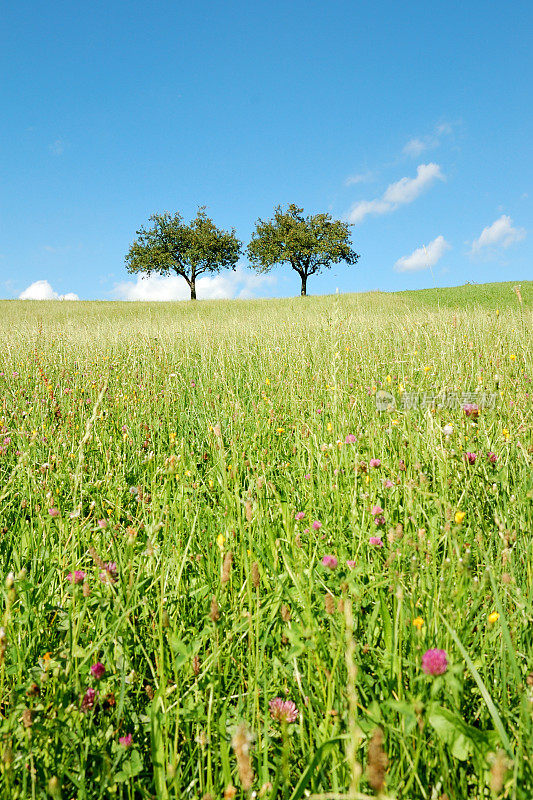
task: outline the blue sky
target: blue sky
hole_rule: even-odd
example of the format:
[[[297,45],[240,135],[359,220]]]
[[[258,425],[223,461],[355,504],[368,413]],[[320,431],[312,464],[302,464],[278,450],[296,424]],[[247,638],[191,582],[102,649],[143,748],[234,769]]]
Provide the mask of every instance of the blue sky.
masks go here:
[[[362,258],[355,268],[336,266],[309,281],[309,293],[396,289],[532,278],[532,64],[529,33],[533,28],[532,3],[469,0],[345,2],[210,1],[202,4],[173,2],[20,2],[4,4],[0,22],[0,171],[0,297],[16,297],[38,282],[25,296],[57,296],[74,293],[82,299],[187,296],[180,279],[140,284],[124,270],[124,256],[138,228],[154,211],[178,211],[190,218],[204,204],[218,225],[234,228],[246,243],[258,217],[269,217],[275,205],[296,202],[309,212],[325,211],[354,222],[351,239]],[[246,260],[236,274],[205,281],[202,296],[285,296],[299,293],[298,276],[286,267],[264,280],[246,271]]]

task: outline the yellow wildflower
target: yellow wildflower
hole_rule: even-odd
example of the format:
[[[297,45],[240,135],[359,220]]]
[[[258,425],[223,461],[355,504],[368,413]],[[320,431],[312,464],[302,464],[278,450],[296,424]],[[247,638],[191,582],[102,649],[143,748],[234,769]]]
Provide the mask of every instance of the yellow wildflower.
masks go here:
[[[412,621],[413,626],[419,630],[421,630],[424,624],[424,621],[422,617],[418,616]]]
[[[465,512],[458,510],[455,514],[455,521],[457,524],[461,524],[466,516],[466,512]]]
[[[500,616],[498,612],[495,611],[488,615],[488,620],[490,624],[493,624],[499,619],[499,615]]]
[[[217,543],[218,547],[222,550],[224,546],[225,540],[225,538],[223,534],[219,534],[217,537]]]

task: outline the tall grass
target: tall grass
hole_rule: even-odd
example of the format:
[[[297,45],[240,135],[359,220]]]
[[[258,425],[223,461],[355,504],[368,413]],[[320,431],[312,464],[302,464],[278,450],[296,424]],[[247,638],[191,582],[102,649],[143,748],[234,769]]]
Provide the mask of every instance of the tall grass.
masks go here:
[[[0,797],[120,798],[370,796],[405,798],[530,798],[533,794],[532,497],[532,306],[504,296],[499,306],[432,306],[428,300],[376,295],[190,304],[0,303],[0,549],[4,580],[0,662]],[[446,651],[447,671],[431,677],[421,669],[423,653],[434,648]],[[299,714],[292,723],[277,719],[269,704],[277,697],[294,702]],[[492,401],[475,416],[451,401],[467,394]],[[378,412],[375,394],[384,389],[396,397],[397,407]],[[427,400],[412,409],[401,406],[406,393]],[[449,407],[438,405],[447,391]]]

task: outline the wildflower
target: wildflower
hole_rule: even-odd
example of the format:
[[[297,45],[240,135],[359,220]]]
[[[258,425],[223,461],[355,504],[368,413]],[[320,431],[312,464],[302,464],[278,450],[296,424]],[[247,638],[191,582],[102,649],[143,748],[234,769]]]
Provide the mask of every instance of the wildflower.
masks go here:
[[[394,484],[391,480],[386,479],[388,480],[383,481],[383,487],[386,488],[391,488],[395,485]]]
[[[54,518],[59,516],[59,510],[55,507],[51,507],[48,511],[49,515]]]
[[[240,781],[244,791],[248,791],[252,787],[254,779],[254,774],[250,758],[250,750],[253,737],[245,724],[241,723],[238,727],[232,739],[232,746],[236,757]]]
[[[502,431],[502,435],[507,441],[510,437],[510,435],[508,429],[504,428]]]
[[[305,512],[303,511],[298,511],[300,512],[296,512],[295,517],[296,520],[300,520],[304,518],[305,516]]]
[[[225,538],[223,534],[219,534],[216,541],[219,548],[220,549],[222,550],[224,546],[225,540]]]
[[[384,543],[380,537],[371,536],[369,539],[369,544],[373,546],[382,547],[384,547]]]
[[[466,512],[464,512],[459,510],[455,513],[455,517],[454,517],[456,524],[461,524],[466,516]]]
[[[371,514],[374,516],[378,515],[383,514],[383,509],[378,505],[374,505],[371,509]]]
[[[292,723],[297,719],[299,712],[294,702],[290,700],[284,700],[280,697],[277,697],[269,702],[269,707],[271,718],[278,722],[287,723]]]
[[[254,588],[259,588],[260,584],[260,574],[258,562],[254,561],[251,566],[251,577]]]
[[[372,458],[369,462],[369,466],[372,468],[379,468],[381,464],[381,460],[376,458]]]
[[[443,427],[443,432],[445,436],[451,436],[453,433],[453,425],[449,424],[448,424]]]
[[[376,794],[381,795],[385,786],[385,776],[388,764],[388,758],[383,748],[383,732],[380,728],[376,728],[373,733],[368,748],[368,761],[366,773],[369,782],[373,790]]]
[[[352,444],[356,443],[357,439],[357,437],[353,434],[347,434],[345,438],[345,443],[348,444]]]
[[[106,671],[104,666],[101,662],[97,662],[90,667],[90,671],[93,676],[98,680],[102,678]]]
[[[119,738],[119,744],[126,748],[130,746],[133,742],[133,738],[131,733],[129,733],[124,736],[120,737]]]
[[[303,479],[310,480],[311,476],[310,474],[305,474]]]
[[[347,560],[346,563],[348,567],[348,568],[352,569],[355,568],[356,564],[356,561],[354,560]]]
[[[69,572],[67,576],[67,580],[74,584],[82,583],[86,576],[86,572],[78,570],[73,573]]]
[[[488,620],[490,624],[494,624],[499,618],[500,616],[498,612],[495,611],[488,615]]]
[[[374,522],[376,526],[380,527],[384,525],[385,525],[385,517],[382,515],[378,515],[374,517]]]
[[[515,361],[516,359],[516,355],[514,354],[510,354],[510,356],[509,356],[511,361]]]
[[[228,551],[225,556],[222,567],[221,578],[221,584],[224,585],[228,583],[230,579],[233,560],[233,555],[232,551]]]
[[[322,561],[322,565],[326,568],[332,570],[336,569],[337,565],[338,565],[338,561],[336,557],[332,555],[324,555]]]
[[[424,624],[424,621],[422,617],[418,616],[412,621],[413,626],[419,630],[421,630]]]
[[[86,691],[82,699],[81,705],[81,709],[84,713],[92,709],[95,705],[97,700],[98,694],[96,690],[90,687]]]
[[[213,622],[217,622],[220,618],[220,612],[218,604],[216,598],[213,596],[211,601],[209,617]]]
[[[471,417],[474,419],[478,417],[479,413],[479,406],[476,404],[466,403],[468,404],[463,405],[463,409],[466,416]]]
[[[444,674],[447,670],[448,666],[447,655],[445,651],[440,649],[430,649],[425,652],[422,658],[422,670],[427,674],[433,676]]]
[[[103,529],[107,528],[108,523],[106,519],[99,519],[97,523],[99,528]]]
[[[475,453],[470,452],[466,452],[465,454],[465,458],[471,466],[475,463],[477,456]]]
[[[103,569],[100,573],[100,580],[104,583],[114,583],[117,576],[117,566],[116,562],[108,562],[103,565]]]
[[[335,598],[331,593],[327,592],[325,596],[325,610],[328,615],[333,615],[335,612]]]
[[[312,522],[312,527],[314,530],[318,530],[322,527],[322,523],[320,521],[316,520]]]
[[[490,451],[487,453],[487,457],[490,463],[495,464],[497,461],[497,457],[495,453]]]

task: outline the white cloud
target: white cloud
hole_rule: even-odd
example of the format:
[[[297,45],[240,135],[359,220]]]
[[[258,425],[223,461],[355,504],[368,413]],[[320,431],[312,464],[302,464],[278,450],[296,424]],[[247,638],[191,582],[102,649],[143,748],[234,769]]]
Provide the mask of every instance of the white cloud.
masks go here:
[[[489,226],[485,227],[479,237],[472,242],[471,251],[472,254],[478,253],[485,248],[492,248],[499,247],[506,248],[515,243],[520,241],[526,237],[526,229],[513,227],[512,219],[507,215],[504,214]]]
[[[255,290],[267,285],[275,284],[277,278],[273,275],[264,275],[246,271],[240,266],[234,271],[230,271],[220,274],[202,276],[196,281],[197,298],[202,299],[226,299],[235,298],[244,299],[253,297]],[[153,274],[145,277],[138,274],[135,281],[126,281],[116,284],[113,290],[114,298],[123,300],[162,301],[188,300],[190,296],[190,290],[185,280],[177,275],[163,276]]]
[[[400,272],[409,272],[420,271],[434,266],[451,246],[441,234],[427,245],[414,250],[409,256],[405,256],[399,259],[394,266],[395,271]]]
[[[48,280],[37,280],[29,286],[19,295],[19,299],[28,300],[79,300],[79,296],[74,293],[68,293],[61,295],[54,291]]]
[[[394,183],[389,185],[382,197],[370,201],[364,200],[357,203],[352,207],[347,216],[348,220],[353,223],[361,222],[368,214],[381,214],[391,212],[401,205],[413,202],[424,190],[437,180],[444,180],[439,164],[430,163],[417,166],[417,175],[413,178],[405,177]]]
[[[431,146],[431,145],[427,140],[423,140],[419,138],[413,138],[407,142],[403,149],[403,153],[410,156],[417,157],[423,152]]]
[[[352,223],[357,223],[363,220],[369,214],[379,215],[393,210],[391,204],[378,199],[368,201],[364,200],[357,203],[353,206],[348,215],[348,220]]]
[[[369,171],[369,172],[357,174],[348,177],[345,181],[346,186],[354,185],[372,180],[373,176],[373,173]]]
[[[432,133],[423,137],[414,137],[407,142],[403,149],[404,156],[419,157],[421,153],[427,150],[436,148],[440,145],[442,137],[451,135],[453,131],[453,126],[449,123],[445,122],[437,125]]]
[[[434,163],[418,165],[417,170],[417,176],[413,178],[404,177],[397,182],[390,185],[385,192],[383,198],[387,202],[397,205],[409,203],[413,201],[432,183],[438,179],[443,181],[444,178],[439,165]]]

